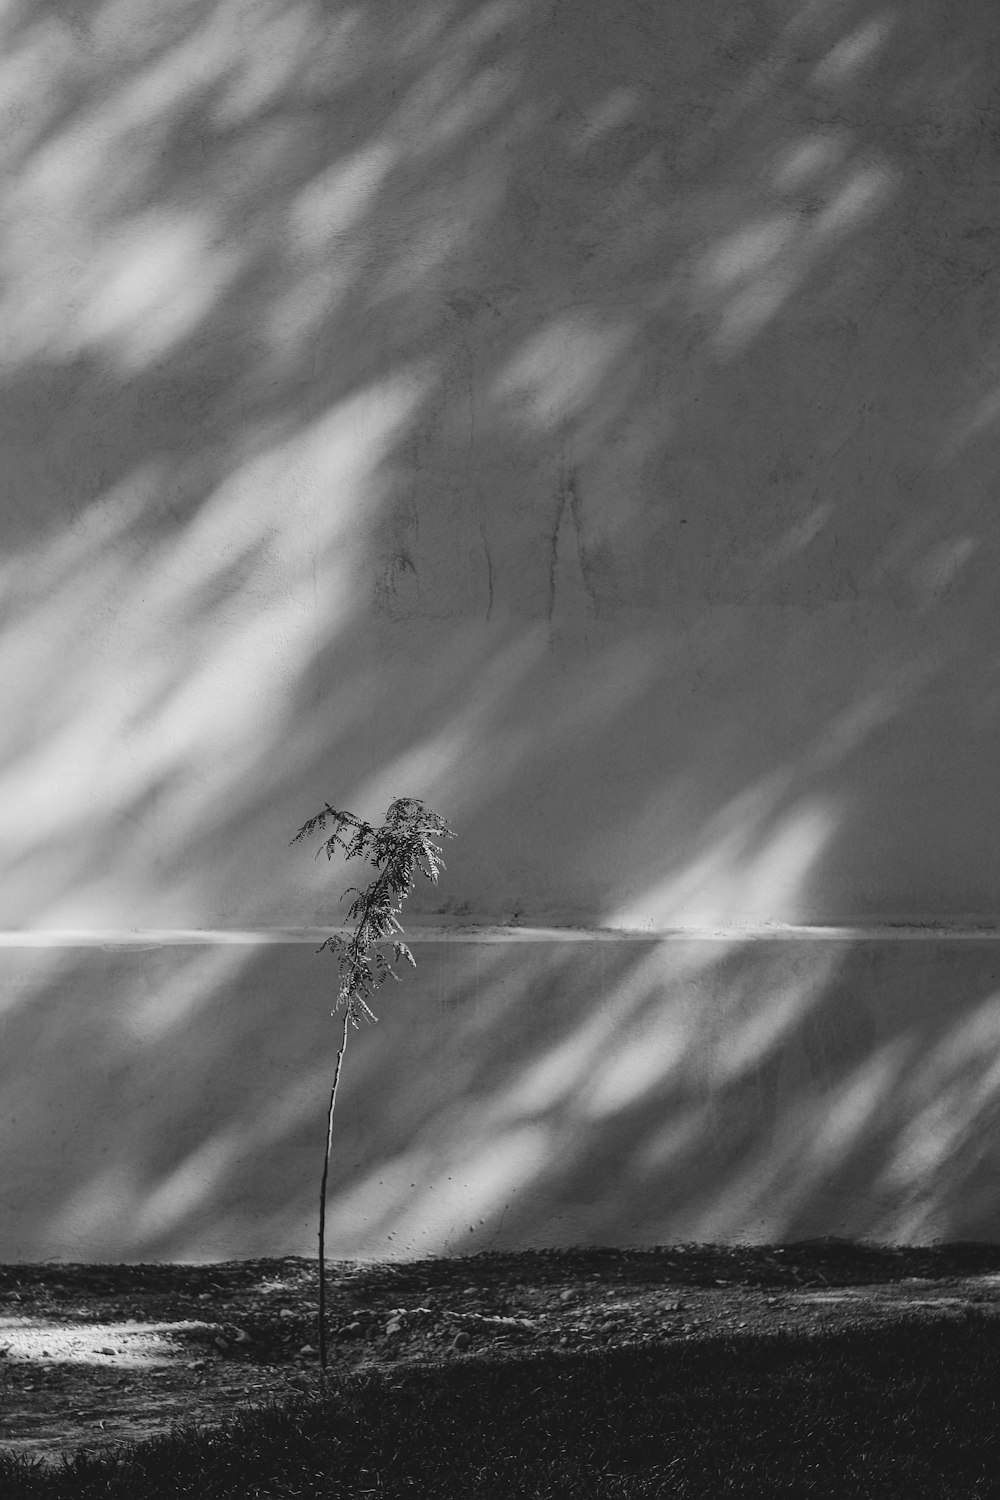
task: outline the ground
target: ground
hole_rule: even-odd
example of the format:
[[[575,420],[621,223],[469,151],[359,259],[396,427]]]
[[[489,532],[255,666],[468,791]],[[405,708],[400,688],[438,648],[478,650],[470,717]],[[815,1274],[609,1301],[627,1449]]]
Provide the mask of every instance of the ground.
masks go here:
[[[517,1357],[518,1352],[702,1339],[719,1332],[756,1333],[789,1328],[818,1333],[898,1317],[1000,1318],[1000,1246],[974,1245],[889,1250],[826,1240],[784,1247],[675,1247],[645,1251],[597,1250],[495,1254],[407,1263],[330,1263],[327,1268],[328,1367],[331,1374],[361,1366],[395,1366],[431,1360]],[[54,1460],[60,1455],[141,1439],[189,1422],[203,1425],[225,1419],[235,1408],[317,1383],[316,1263],[290,1258],[207,1265],[131,1265],[17,1264],[0,1267],[0,1375],[5,1387],[0,1436],[1,1448]]]

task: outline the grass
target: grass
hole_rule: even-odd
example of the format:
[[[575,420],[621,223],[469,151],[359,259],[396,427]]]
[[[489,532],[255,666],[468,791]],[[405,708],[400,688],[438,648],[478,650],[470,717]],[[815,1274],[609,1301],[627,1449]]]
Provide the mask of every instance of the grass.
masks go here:
[[[835,1334],[724,1338],[698,1343],[455,1363],[361,1374],[330,1383],[325,1397],[311,1396],[240,1412],[226,1428],[207,1433],[186,1429],[106,1455],[82,1455],[54,1470],[17,1458],[0,1459],[0,1494],[7,1500],[53,1500],[57,1497],[242,1497],[319,1497],[379,1500],[383,1497],[478,1497],[482,1500],[653,1500],[730,1496],[949,1497],[1000,1496],[1000,1330],[989,1317],[967,1322],[925,1320]]]

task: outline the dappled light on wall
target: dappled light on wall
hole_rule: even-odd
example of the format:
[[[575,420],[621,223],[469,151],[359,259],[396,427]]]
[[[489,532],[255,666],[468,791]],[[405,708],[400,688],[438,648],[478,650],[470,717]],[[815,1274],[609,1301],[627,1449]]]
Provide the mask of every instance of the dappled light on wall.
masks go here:
[[[420,393],[420,375],[417,370],[346,402],[292,436],[252,452],[170,537],[151,525],[165,465],[156,464],[126,480],[55,541],[9,561],[3,567],[6,600],[19,623],[0,640],[0,683],[11,712],[0,757],[0,817],[11,877],[0,893],[3,926],[105,926],[155,924],[143,904],[165,856],[223,808],[236,779],[252,771],[262,747],[282,733],[288,714],[287,684],[309,665],[318,633],[334,632],[356,604],[351,538],[378,495],[373,476],[384,448]],[[94,868],[94,843],[127,820],[134,829],[128,858]],[[160,888],[159,897],[178,919],[198,901],[184,879],[172,895]],[[152,807],[160,838],[142,837]],[[79,623],[88,617],[104,628],[80,635]]]
[[[976,1137],[992,1122],[997,1079],[972,1053],[991,1044],[994,949],[973,946],[1000,890],[998,544],[997,142],[990,133],[999,9],[834,0],[769,5],[423,0],[388,6],[297,0],[40,2],[0,12],[5,188],[0,239],[0,444],[6,461],[0,558],[0,942],[6,971],[0,1104],[13,1153],[0,1192],[18,1254],[244,1255],[310,1247],[316,1104],[330,1063],[326,970],[309,945],[344,913],[324,865],[289,859],[288,837],[326,797],[370,817],[398,795],[424,797],[460,830],[445,883],[413,900],[419,971],[358,1048],[330,1204],[342,1254],[662,1236],[968,1230],[996,1224]]]
[[[578,314],[571,318],[563,318],[531,339],[508,368],[502,372],[495,388],[495,398],[502,403],[508,403],[514,413],[522,411],[529,424],[546,429],[557,428],[560,422],[582,414],[600,388],[603,377],[621,355],[631,336],[629,329],[601,328]]]
[[[821,259],[892,195],[895,173],[886,163],[853,163],[842,171],[834,169],[845,148],[842,137],[836,134],[830,142],[819,136],[805,142],[778,164],[773,183],[784,199],[793,198],[778,212],[754,221],[723,239],[704,256],[695,276],[694,306],[710,313],[717,321],[716,343],[719,350],[731,356],[762,330],[800,286]]]
[[[835,44],[817,65],[813,73],[813,81],[821,87],[835,87],[853,80],[873,60],[889,39],[894,25],[893,10],[887,10],[864,22]]]
[[[760,837],[753,827],[741,826],[740,817],[716,819],[717,824],[733,823],[730,833],[721,833],[690,866],[635,901],[617,909],[609,918],[609,925],[659,929],[686,928],[723,928],[744,923],[792,923],[804,916],[799,895],[812,867],[817,863],[837,823],[832,811],[819,802],[788,810]]]
[[[996,1130],[1000,1109],[1000,995],[994,993],[919,1048],[911,1041],[912,1073],[897,1107],[900,1126],[893,1150],[882,1171],[878,1186],[881,1192],[903,1200],[902,1224],[905,1235],[918,1241],[935,1230],[936,1186],[961,1163],[954,1189],[966,1199],[965,1211],[971,1222],[994,1205],[988,1177],[995,1174],[997,1154]]]
[[[949,395],[969,348],[942,340],[917,380],[895,380],[928,255],[906,250],[926,201],[932,238],[946,203],[937,179],[919,196],[912,167],[934,27],[893,7],[794,7],[753,28],[724,3],[651,22],[512,4],[377,8],[235,1],[155,15],[125,0],[74,14],[6,12],[5,83],[13,115],[9,230],[0,245],[9,326],[4,427],[13,473],[0,675],[13,710],[0,752],[0,791],[17,878],[1,891],[4,926],[253,924],[319,916],[307,877],[279,867],[279,832],[334,771],[345,802],[394,795],[397,776],[477,822],[457,856],[462,905],[481,915],[602,920],[666,878],[660,907],[694,921],[740,910],[791,921],[805,874],[816,892],[853,789],[808,784],[800,765],[878,673],[930,648],[936,610],[976,590],[986,506],[962,453],[940,447],[976,405]],[[780,767],[789,768],[758,849],[738,850],[716,821]],[[974,58],[949,51],[928,97],[947,102],[944,151],[961,126],[959,83],[975,98]],[[947,480],[966,500],[947,537],[930,491]],[[954,613],[938,649],[959,656],[974,626]],[[631,837],[656,799],[690,809]],[[691,872],[683,899],[662,870],[664,846]],[[897,601],[929,615],[907,649]],[[867,87],[902,123],[887,133],[865,103]],[[528,825],[497,806],[517,782]],[[597,873],[592,834],[611,854]]]

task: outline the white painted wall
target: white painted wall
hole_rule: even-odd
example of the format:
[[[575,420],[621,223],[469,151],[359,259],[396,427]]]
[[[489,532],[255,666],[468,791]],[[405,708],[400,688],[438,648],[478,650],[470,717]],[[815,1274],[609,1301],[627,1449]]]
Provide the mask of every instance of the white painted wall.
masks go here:
[[[376,818],[395,794],[422,796],[458,829],[443,883],[413,899],[422,964],[353,1051],[347,1153],[333,1188],[346,1252],[444,1248],[499,1244],[856,1232],[901,1237],[995,1234],[995,1210],[978,1177],[993,1115],[994,944],[954,934],[994,923],[1000,870],[995,488],[1000,379],[994,76],[1000,19],[993,4],[682,0],[672,6],[251,0],[181,6],[8,4],[0,15],[4,171],[0,258],[0,541],[0,979],[1,1257],[245,1255],[312,1246],[314,1139],[333,1042],[323,959],[266,934],[337,921],[338,875],[287,841],[327,798]],[[607,1053],[586,1041],[619,1006],[654,1038],[623,1051],[596,1115],[582,1102]],[[469,924],[618,932],[621,942],[474,942]],[[532,1107],[518,1114],[516,1080],[542,1068]],[[776,947],[750,939],[780,923]]]

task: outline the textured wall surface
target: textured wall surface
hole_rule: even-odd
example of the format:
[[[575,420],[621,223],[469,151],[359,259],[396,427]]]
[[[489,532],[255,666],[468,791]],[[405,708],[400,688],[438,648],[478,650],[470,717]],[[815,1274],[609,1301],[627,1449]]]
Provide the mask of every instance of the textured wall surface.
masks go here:
[[[443,883],[414,897],[420,965],[350,1055],[336,1202],[351,1252],[470,1245],[864,1232],[885,1238],[996,1234],[985,1174],[998,1107],[990,1050],[1000,1023],[991,937],[1000,885],[1000,608],[996,588],[1000,399],[1000,11],[993,1],[494,0],[202,0],[165,6],[141,0],[11,2],[0,13],[0,456],[0,1149],[0,1257],[256,1254],[310,1244],[316,1123],[335,1040],[324,959],[266,934],[337,921],[340,880],[287,840],[326,799],[377,818],[394,795],[422,796],[457,827]],[[619,1006],[627,1021],[601,1106],[585,1102],[608,1059],[601,1030]],[[572,926],[577,941],[530,941],[518,928]]]
[[[350,1034],[337,1103],[326,1240],[331,1255],[406,1257],[532,1246],[786,1240],[833,1234],[887,1241],[1000,1238],[996,1104],[1000,1083],[1000,943],[992,939],[901,937],[886,941],[861,935],[550,939],[527,930],[520,936],[416,942],[417,973],[382,995],[378,1024]],[[330,1019],[324,967],[307,943],[240,943],[106,951],[21,949],[7,953],[8,1005],[2,1061],[6,1153],[0,1185],[0,1255],[5,1259],[223,1259],[314,1252],[326,1106],[340,1025]]]

